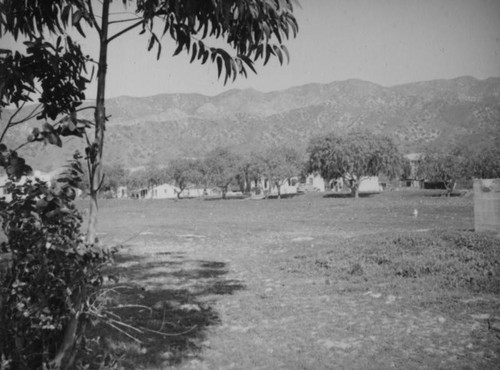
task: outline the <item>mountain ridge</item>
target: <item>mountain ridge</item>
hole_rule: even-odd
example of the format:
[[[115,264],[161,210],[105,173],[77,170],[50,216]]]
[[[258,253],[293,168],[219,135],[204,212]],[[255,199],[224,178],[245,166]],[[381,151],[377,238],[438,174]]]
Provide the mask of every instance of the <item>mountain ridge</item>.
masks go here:
[[[352,79],[323,84],[313,83],[277,91],[262,92],[252,89],[233,89],[214,96],[198,94],[162,94],[137,98],[125,96],[107,99],[106,110],[110,117],[107,127],[105,158],[107,162],[121,163],[128,167],[142,166],[151,161],[163,163],[176,156],[200,157],[209,150],[221,145],[232,146],[243,152],[257,151],[269,145],[288,144],[303,150],[312,137],[326,132],[356,129],[364,129],[394,137],[404,152],[421,151],[428,146],[448,147],[460,143],[467,145],[485,145],[500,136],[500,78],[496,77],[481,80],[468,76],[453,79],[423,81],[386,87],[367,81]],[[52,154],[54,149],[28,145],[24,154],[33,166],[45,168],[61,164],[61,158],[70,158],[70,151],[79,146],[72,140],[57,154]],[[28,132],[30,124],[10,135],[9,139],[15,141]],[[12,112],[4,111],[3,123]],[[88,110],[80,116],[91,118]]]

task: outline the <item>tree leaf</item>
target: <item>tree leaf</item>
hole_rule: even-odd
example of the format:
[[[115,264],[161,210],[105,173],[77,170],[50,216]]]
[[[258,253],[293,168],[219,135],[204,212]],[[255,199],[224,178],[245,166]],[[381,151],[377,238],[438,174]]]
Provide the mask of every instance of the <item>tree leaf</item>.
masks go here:
[[[178,40],[178,45],[176,49],[173,54],[173,56],[174,56],[178,55],[181,52],[184,45],[182,41],[180,40]]]
[[[83,14],[82,13],[80,10],[77,10],[77,11],[73,13],[72,19],[72,23],[74,26],[78,24],[80,24],[79,23],[81,19]]]
[[[221,75],[223,63],[222,58],[220,55],[217,55],[217,60],[216,58],[217,64],[218,76],[219,80]]]
[[[192,55],[190,61],[191,64],[195,59],[197,55],[197,43],[193,43],[192,48]]]
[[[257,73],[253,65],[253,61],[248,57],[245,55],[239,55],[239,58],[244,61],[251,70],[256,74],[258,74]]]

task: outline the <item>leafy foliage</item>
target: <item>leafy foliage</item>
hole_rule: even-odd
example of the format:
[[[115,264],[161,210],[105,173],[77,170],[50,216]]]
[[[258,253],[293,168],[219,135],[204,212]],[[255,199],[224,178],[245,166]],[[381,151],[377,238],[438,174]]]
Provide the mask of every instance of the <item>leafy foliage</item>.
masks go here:
[[[241,157],[238,167],[239,168],[238,173],[236,176],[236,180],[240,186],[242,193],[250,193],[252,190],[251,186],[252,182],[257,183],[261,178],[263,174],[262,164],[259,161],[259,154],[255,153],[251,153]],[[261,190],[253,189],[259,191]]]
[[[206,193],[207,188],[213,184],[211,170],[205,158],[201,158],[199,159],[195,159],[193,163],[194,169],[198,175],[197,174],[197,178],[196,185],[201,185],[205,191]]]
[[[202,175],[197,169],[196,165],[195,160],[183,158],[177,158],[170,161],[167,170],[167,179],[173,180],[175,184],[179,189],[176,197],[180,198],[183,191],[188,185],[193,184],[199,183]]]
[[[255,72],[254,61],[264,57],[264,65],[268,62],[271,56],[278,57],[280,64],[289,59],[288,49],[281,42],[298,33],[298,25],[292,14],[294,0],[261,0],[243,1],[239,0],[221,1],[137,1],[136,14],[143,14],[142,33],[154,29],[154,22],[157,17],[163,20],[162,36],[169,35],[177,45],[173,55],[177,55],[184,50],[190,57],[190,62],[197,60],[204,64],[209,60],[217,65],[219,79],[223,74],[225,83],[230,78],[235,79],[238,74],[247,75],[246,67]],[[227,51],[221,48],[211,47],[206,44],[206,40],[211,38],[224,39],[237,55],[232,55]],[[160,39],[155,33],[151,33],[148,45],[148,51],[156,45],[159,58],[161,51]]]
[[[467,161],[467,167],[466,171],[467,177],[486,179],[491,178],[500,178],[500,148],[497,146],[491,146],[471,154]]]
[[[308,156],[307,170],[311,173],[319,173],[324,179],[329,180],[343,177],[344,181],[351,189],[353,195],[357,197],[359,184],[362,177],[367,176],[377,176],[382,173],[392,178],[396,177],[400,172],[402,157],[394,142],[389,137],[379,136],[366,132],[350,132],[346,134],[339,135],[332,133],[321,136],[311,140],[307,150]]]
[[[30,174],[32,171],[31,167],[26,164],[24,159],[18,156],[17,152],[8,149],[5,145],[0,143],[0,166],[4,168],[8,177],[18,180],[22,177]]]
[[[25,42],[26,54],[4,50],[0,57],[0,78],[2,82],[0,90],[0,107],[4,107],[14,103],[17,107],[32,100],[30,94],[40,92],[39,102],[43,106],[37,117],[41,119],[49,118],[53,120],[60,114],[74,112],[85,98],[84,91],[89,80],[85,76],[88,57],[84,56],[79,46],[69,37],[65,37],[63,46],[63,38],[59,37],[55,45],[38,36],[35,40]]]
[[[454,190],[457,180],[467,177],[467,159],[463,152],[457,148],[449,153],[445,153],[437,151],[427,152],[418,162],[417,172],[419,177],[434,182],[441,182],[445,185],[448,195]]]
[[[124,185],[128,176],[129,172],[128,170],[124,168],[121,164],[116,164],[112,165],[105,165],[103,169],[104,176],[101,190],[105,192],[116,192],[119,186]]]
[[[299,175],[302,167],[302,159],[299,152],[293,148],[282,146],[280,147],[272,147],[266,150],[260,158],[261,161],[263,174],[267,177],[268,181],[277,188],[279,199],[281,195],[281,187],[291,178]]]
[[[236,176],[238,173],[238,164],[240,160],[237,155],[227,148],[215,148],[215,149],[208,153],[205,160],[206,166],[210,174],[211,182],[221,189],[223,198],[225,198],[229,185],[234,181]]]
[[[405,180],[414,179],[415,174],[415,170],[413,169],[411,161],[407,158],[403,157],[401,167],[401,179]]]
[[[81,217],[73,204],[75,193],[74,185],[79,181],[78,175],[82,172],[77,161],[71,163],[58,180],[60,186],[53,188],[38,179],[27,179],[22,183],[8,182],[5,187],[11,198],[10,202],[0,201],[0,215],[3,231],[7,239],[2,245],[2,249],[11,256],[8,267],[2,270],[0,285],[0,309],[1,321],[0,351],[3,356],[10,360],[12,368],[29,368],[36,369],[49,366],[61,344],[64,332],[75,313],[85,315],[86,308],[90,303],[82,292],[99,287],[103,280],[99,268],[111,258],[111,252],[98,246],[86,243],[84,236],[80,231]]]

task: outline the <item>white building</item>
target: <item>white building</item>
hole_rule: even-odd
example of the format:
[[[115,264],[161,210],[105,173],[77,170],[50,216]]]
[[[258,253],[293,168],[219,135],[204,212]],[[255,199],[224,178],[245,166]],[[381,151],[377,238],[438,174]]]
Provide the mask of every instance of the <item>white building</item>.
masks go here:
[[[359,192],[362,193],[375,193],[382,192],[383,189],[379,182],[379,180],[378,176],[366,176],[368,177],[363,177],[360,179]]]
[[[155,186],[148,188],[144,188],[132,191],[131,196],[132,198],[143,199],[172,199],[177,198],[177,193],[181,190],[177,187],[173,186],[169,184],[163,184]]]
[[[126,186],[119,186],[116,191],[116,198],[121,199],[128,198],[128,190]]]
[[[270,183],[267,178],[263,177],[257,182],[252,181],[252,189],[257,188],[269,195],[275,196],[278,195],[278,188],[275,183]],[[284,181],[280,187],[280,195],[289,194],[294,194],[298,193],[298,188],[299,182],[297,177],[293,177]]]
[[[307,176],[305,183],[304,190],[307,191],[315,191],[324,192],[326,189],[325,180],[318,174],[311,174]]]
[[[325,181],[319,174],[311,174],[306,178],[305,191],[315,191],[324,192],[331,189],[338,191],[344,189],[349,189],[344,185],[344,180],[340,178],[336,180],[332,180],[328,185]],[[381,192],[383,189],[379,182],[378,176],[366,176],[360,178],[359,193],[372,193]]]

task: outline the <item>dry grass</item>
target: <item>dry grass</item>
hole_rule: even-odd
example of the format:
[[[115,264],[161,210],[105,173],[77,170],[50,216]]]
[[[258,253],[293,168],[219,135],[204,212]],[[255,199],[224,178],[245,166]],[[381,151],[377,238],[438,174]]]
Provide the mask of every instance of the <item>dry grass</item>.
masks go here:
[[[221,323],[221,319],[213,304],[218,296],[229,295],[245,289],[248,281],[229,279],[229,262],[233,256],[224,254],[228,245],[234,252],[240,244],[246,249],[265,250],[269,253],[268,263],[275,267],[276,273],[308,277],[322,277],[344,295],[376,288],[401,295],[409,305],[436,306],[451,312],[459,308],[458,302],[473,296],[498,295],[500,291],[500,240],[473,233],[472,197],[435,197],[439,192],[425,191],[399,192],[393,191],[356,200],[320,194],[309,194],[284,200],[237,200],[127,201],[107,200],[101,202],[100,237],[105,244],[118,244],[124,242],[130,253],[121,255],[111,272],[121,275],[121,289],[110,295],[109,306],[128,305],[146,306],[151,309],[115,308],[111,312],[143,332],[131,332],[139,342],[99,325],[94,333],[102,338],[96,342],[102,354],[93,358],[110,365],[119,357],[118,363],[126,368],[161,368],[175,365],[196,357],[204,347],[210,328]],[[181,249],[183,245],[207,246],[218,251],[213,260],[194,260]],[[414,209],[418,209],[418,217],[414,217]]]
[[[443,297],[461,292],[487,294],[500,294],[500,239],[470,231],[451,231],[435,230],[427,232],[413,232],[389,233],[350,238],[335,245],[323,247],[321,252],[313,256],[307,256],[302,263],[303,268],[314,268],[337,283],[351,282],[359,288],[385,284],[393,290],[397,287],[402,291],[422,294],[430,290]]]

